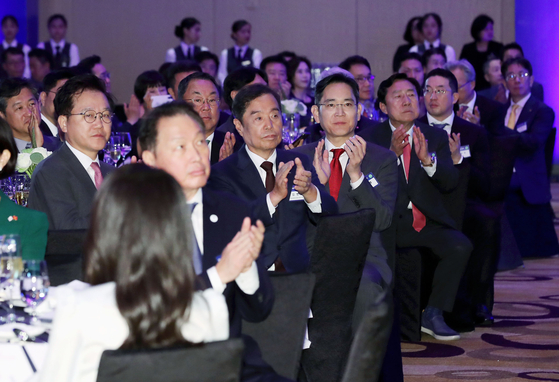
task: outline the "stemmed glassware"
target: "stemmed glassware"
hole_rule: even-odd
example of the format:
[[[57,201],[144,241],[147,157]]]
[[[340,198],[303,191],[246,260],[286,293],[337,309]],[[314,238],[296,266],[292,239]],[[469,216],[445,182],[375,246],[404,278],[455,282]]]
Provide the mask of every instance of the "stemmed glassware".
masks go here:
[[[31,309],[31,314],[30,325],[36,325],[39,321],[36,315],[36,306],[43,302],[47,295],[50,284],[47,268],[46,261],[42,260],[28,260],[23,263],[23,271],[21,275],[20,289],[21,291],[21,298]]]
[[[19,281],[20,275],[23,269],[23,265],[20,250],[20,242],[19,235],[4,235],[0,237],[0,285],[2,289],[2,302],[8,302],[7,314],[0,317],[0,323],[15,322],[17,318],[14,312],[13,305],[13,290],[19,287]]]
[[[119,141],[121,153],[122,158],[125,158],[128,153],[132,150],[131,139],[130,134],[126,132],[116,132],[114,133],[113,133],[115,137],[119,137]]]
[[[105,153],[111,160],[114,166],[116,166],[122,155],[121,149],[120,138],[119,136],[111,135],[111,136],[105,147]]]

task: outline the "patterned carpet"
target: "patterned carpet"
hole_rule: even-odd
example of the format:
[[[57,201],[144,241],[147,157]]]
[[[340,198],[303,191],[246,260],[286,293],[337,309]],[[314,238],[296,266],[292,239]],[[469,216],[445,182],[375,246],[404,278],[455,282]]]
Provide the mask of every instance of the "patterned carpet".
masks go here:
[[[462,340],[447,342],[438,341],[424,334],[421,343],[402,343],[405,382],[432,381],[436,382],[461,380],[468,381],[559,381],[559,257],[553,258],[524,260],[525,267],[498,273],[495,279],[495,325],[490,328],[477,328],[474,332],[462,334]],[[559,217],[559,184],[552,184],[553,201],[552,205]]]

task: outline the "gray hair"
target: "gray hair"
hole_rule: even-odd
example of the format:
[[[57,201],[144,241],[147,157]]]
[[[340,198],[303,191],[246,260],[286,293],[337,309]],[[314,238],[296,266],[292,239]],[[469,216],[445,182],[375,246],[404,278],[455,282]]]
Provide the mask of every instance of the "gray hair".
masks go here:
[[[462,59],[458,61],[452,61],[445,64],[444,69],[446,69],[452,71],[456,69],[461,69],[465,74],[468,82],[475,81],[476,79],[476,75],[475,70],[471,64],[465,59]]]

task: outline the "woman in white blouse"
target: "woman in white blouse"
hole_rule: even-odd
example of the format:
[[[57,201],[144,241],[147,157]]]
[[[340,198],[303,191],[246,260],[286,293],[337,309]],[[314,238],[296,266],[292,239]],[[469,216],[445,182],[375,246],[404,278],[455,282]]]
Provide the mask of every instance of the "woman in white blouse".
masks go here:
[[[95,382],[103,350],[156,348],[228,339],[229,332],[227,307],[223,296],[212,289],[195,293],[192,254],[194,246],[190,215],[182,190],[173,178],[163,171],[150,168],[140,163],[122,167],[105,180],[97,195],[92,214],[92,221],[85,248],[85,281],[90,283],[79,291],[69,285],[57,288],[56,309],[46,362],[40,370],[40,381],[75,382]]]
[[[197,44],[200,39],[201,33],[201,25],[200,21],[193,17],[189,17],[182,20],[180,25],[176,26],[174,32],[175,36],[179,38],[180,42],[178,46],[174,48],[170,48],[166,53],[166,62],[172,62],[188,60],[194,60],[196,55],[201,52],[209,50],[204,46],[198,46]]]

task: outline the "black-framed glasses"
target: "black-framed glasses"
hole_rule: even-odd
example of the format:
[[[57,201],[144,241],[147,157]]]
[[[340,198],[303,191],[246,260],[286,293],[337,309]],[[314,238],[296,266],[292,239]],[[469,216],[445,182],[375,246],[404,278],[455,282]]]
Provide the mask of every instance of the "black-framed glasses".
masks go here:
[[[529,73],[527,72],[523,72],[516,74],[514,73],[510,73],[505,76],[505,78],[507,81],[514,80],[518,78],[521,79],[525,78],[529,76]]]
[[[68,116],[75,115],[82,115],[87,123],[92,123],[96,121],[98,115],[100,115],[100,119],[101,119],[103,123],[109,124],[112,122],[112,118],[114,114],[107,111],[102,112],[88,111],[86,112],[79,113],[71,114],[73,113],[68,114]]]

